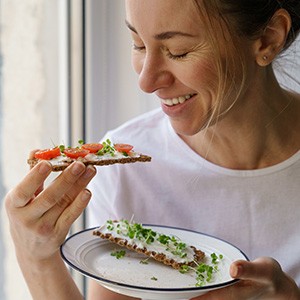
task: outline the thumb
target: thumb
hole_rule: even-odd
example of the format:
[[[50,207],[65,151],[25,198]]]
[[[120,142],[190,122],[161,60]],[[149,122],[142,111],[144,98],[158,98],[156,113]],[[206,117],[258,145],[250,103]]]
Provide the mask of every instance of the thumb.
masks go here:
[[[240,260],[233,263],[230,268],[230,274],[233,278],[238,279],[255,281],[268,283],[274,280],[277,275],[282,272],[282,270],[278,262],[271,258],[264,257],[251,261],[253,262]]]

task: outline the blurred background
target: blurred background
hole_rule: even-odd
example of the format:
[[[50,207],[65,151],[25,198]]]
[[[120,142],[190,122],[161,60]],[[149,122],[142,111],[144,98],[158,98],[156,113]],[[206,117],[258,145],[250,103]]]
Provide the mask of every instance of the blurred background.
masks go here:
[[[22,179],[28,170],[26,160],[31,149],[44,148],[62,143],[69,145],[76,145],[78,140],[98,141],[107,130],[115,127],[134,116],[158,106],[158,101],[152,96],[143,94],[138,88],[136,75],[131,68],[130,55],[131,42],[124,21],[124,1],[116,0],[0,0],[0,183],[1,216],[0,227],[0,300],[31,299],[15,258],[13,245],[10,238],[7,219],[3,206],[3,196]],[[295,57],[300,48],[296,45],[276,67],[283,84],[299,89],[298,85],[286,73],[300,79],[299,62]],[[85,281],[78,273],[73,272],[74,278],[84,294],[86,287]],[[85,227],[85,216],[74,225],[73,231],[75,232]]]

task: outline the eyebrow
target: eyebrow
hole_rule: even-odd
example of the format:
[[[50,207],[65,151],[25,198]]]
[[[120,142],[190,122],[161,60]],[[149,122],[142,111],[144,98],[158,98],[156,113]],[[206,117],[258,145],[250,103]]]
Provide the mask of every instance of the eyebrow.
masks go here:
[[[157,40],[166,40],[170,39],[175,36],[191,37],[195,37],[194,35],[187,33],[179,31],[166,31],[168,32],[164,32],[154,35],[154,38]],[[126,20],[125,21],[125,22],[128,28],[135,33],[138,34],[137,30]]]

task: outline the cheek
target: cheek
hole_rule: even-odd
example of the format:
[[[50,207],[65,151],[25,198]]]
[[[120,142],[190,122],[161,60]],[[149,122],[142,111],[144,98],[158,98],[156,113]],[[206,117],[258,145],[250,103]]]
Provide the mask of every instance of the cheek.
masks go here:
[[[216,69],[216,67],[214,63],[207,60],[208,61],[202,61],[195,66],[194,67],[189,77],[190,77],[189,81],[192,82],[202,90],[212,89],[215,91],[218,85],[218,73]]]

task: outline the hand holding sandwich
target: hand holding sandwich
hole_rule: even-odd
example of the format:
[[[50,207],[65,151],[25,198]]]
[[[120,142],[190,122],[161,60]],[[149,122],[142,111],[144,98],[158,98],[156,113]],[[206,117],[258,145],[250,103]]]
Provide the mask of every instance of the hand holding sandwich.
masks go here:
[[[12,190],[8,194],[5,201],[7,211],[10,223],[11,234],[15,245],[17,258],[26,280],[34,299],[45,299],[45,295],[49,296],[52,290],[55,294],[54,298],[59,299],[82,299],[78,289],[74,288],[74,283],[71,278],[60,257],[59,248],[66,236],[72,223],[76,220],[85,208],[89,201],[91,193],[85,188],[96,172],[93,166],[86,167],[82,162],[76,162],[71,165],[63,172],[45,189],[42,188],[46,179],[49,175],[52,169],[50,164],[46,161],[42,161],[34,167],[20,183]],[[70,293],[60,298],[57,293],[65,293]],[[63,285],[70,288],[62,289],[61,287],[62,283]],[[39,289],[40,284],[44,286],[44,289]],[[61,277],[61,281],[56,279]]]

